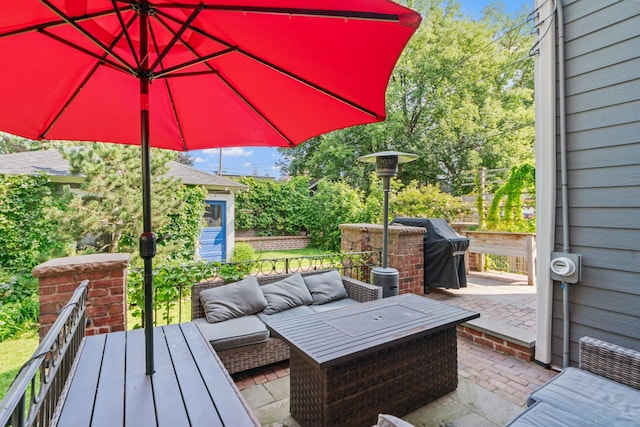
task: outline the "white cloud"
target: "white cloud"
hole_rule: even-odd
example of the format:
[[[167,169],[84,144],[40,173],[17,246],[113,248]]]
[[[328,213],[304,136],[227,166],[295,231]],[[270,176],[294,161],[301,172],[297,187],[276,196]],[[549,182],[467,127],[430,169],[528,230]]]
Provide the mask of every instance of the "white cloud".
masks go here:
[[[224,148],[223,150],[223,154],[227,156],[242,156],[249,157],[253,155],[253,151],[251,150],[247,150],[243,148],[239,147],[235,147],[233,148]]]
[[[252,165],[252,163],[250,162],[247,162],[243,163],[243,166],[246,167],[251,167]]]
[[[194,163],[202,163],[207,161],[201,157],[195,157],[194,159]]]
[[[241,147],[234,147],[230,148],[223,148],[223,154],[226,156],[240,156],[249,157],[253,155],[253,150],[248,150]],[[209,149],[205,149],[201,150],[204,154],[211,155],[219,155],[219,148],[211,148]]]

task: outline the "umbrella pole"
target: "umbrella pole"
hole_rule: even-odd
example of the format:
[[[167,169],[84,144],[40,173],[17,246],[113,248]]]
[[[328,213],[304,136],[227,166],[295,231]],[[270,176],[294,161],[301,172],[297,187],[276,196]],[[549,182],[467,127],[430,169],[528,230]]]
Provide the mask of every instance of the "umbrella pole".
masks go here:
[[[144,262],[144,320],[146,367],[146,374],[151,376],[154,372],[153,339],[153,269],[152,260],[156,252],[156,237],[152,231],[151,222],[151,184],[149,130],[149,79],[146,72],[148,68],[148,43],[147,22],[148,12],[144,1],[140,10],[140,57],[141,61],[140,84],[141,118],[141,135],[143,202],[143,232],[140,238],[140,255]]]

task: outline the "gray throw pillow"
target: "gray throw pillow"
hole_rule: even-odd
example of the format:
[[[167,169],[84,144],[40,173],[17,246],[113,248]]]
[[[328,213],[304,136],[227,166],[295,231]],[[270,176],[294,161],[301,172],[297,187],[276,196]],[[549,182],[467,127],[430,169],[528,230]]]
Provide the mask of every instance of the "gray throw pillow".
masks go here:
[[[267,306],[267,302],[255,277],[251,276],[240,281],[205,290],[200,293],[200,299],[208,322],[214,323],[259,312]]]
[[[262,291],[267,301],[267,305],[262,312],[265,314],[274,314],[297,306],[308,305],[312,303],[312,297],[308,290],[300,273],[296,273],[280,281],[261,286]]]
[[[312,275],[304,277],[304,281],[312,296],[313,301],[313,305],[323,304],[332,301],[342,299],[348,297],[347,292],[343,284],[341,276],[337,270],[332,270],[328,272],[320,274]]]

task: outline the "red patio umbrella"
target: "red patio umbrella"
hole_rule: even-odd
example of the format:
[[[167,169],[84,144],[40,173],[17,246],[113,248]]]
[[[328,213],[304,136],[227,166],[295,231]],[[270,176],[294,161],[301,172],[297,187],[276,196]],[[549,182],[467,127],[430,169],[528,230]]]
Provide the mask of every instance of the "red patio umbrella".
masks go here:
[[[153,373],[152,296],[152,259],[155,253],[155,238],[151,228],[149,146],[183,151],[217,147],[252,146],[290,147],[322,133],[349,126],[385,120],[385,87],[399,55],[420,22],[420,16],[412,10],[386,0],[4,0],[0,17],[0,130],[33,139],[100,141],[142,145],[143,225],[140,247],[145,269],[145,326],[148,374]]]

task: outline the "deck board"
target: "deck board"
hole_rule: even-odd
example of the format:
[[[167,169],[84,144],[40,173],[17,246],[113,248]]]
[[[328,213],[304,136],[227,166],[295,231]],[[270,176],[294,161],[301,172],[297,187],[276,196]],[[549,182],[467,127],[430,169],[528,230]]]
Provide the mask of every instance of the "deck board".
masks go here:
[[[145,344],[144,331],[141,329],[127,331],[126,348],[125,399],[125,425],[132,426],[142,426],[157,425],[153,395],[152,378],[146,375],[145,356],[144,348]]]
[[[172,360],[168,351],[166,339],[162,328],[154,328],[155,368],[155,372],[153,376],[153,384],[155,401],[157,412],[158,426],[162,426],[171,427],[184,424],[184,420],[188,419],[187,411],[182,400],[182,393],[177,380]],[[176,396],[180,397],[180,404],[175,404]]]
[[[86,337],[65,400],[61,402],[62,408],[58,426],[126,426],[135,427],[158,426],[218,426],[239,427],[259,425],[239,393],[222,364],[194,324],[187,323],[154,328],[155,373],[151,376],[146,375],[144,330],[137,330]]]
[[[107,335],[103,335],[91,340],[85,340],[84,344],[81,350],[84,357],[80,358],[75,370],[74,381],[74,386],[70,388],[65,400],[65,405],[75,408],[70,411],[63,411],[60,416],[58,423],[59,426],[87,426],[91,424],[91,419],[93,411],[93,403],[96,392],[96,385],[98,381],[104,348]]]
[[[173,363],[173,367],[176,373],[191,425],[196,426],[221,426],[223,425],[214,402],[212,402],[205,384],[182,333],[179,328],[173,328],[169,329],[165,329],[165,335],[168,347]]]
[[[124,332],[120,332],[107,335],[103,353],[102,363],[94,408],[94,413],[92,417],[92,427],[112,427],[114,423],[120,420],[124,420],[124,401],[121,399],[114,399],[113,396],[119,389],[121,395],[124,391],[125,357],[126,336]]]
[[[204,378],[211,379],[204,384],[207,386],[211,399],[215,402],[224,425],[239,427],[251,426],[252,424],[248,418],[236,416],[248,410],[243,404],[242,400],[238,399],[238,391],[230,378],[221,369],[222,364],[207,343],[201,340],[196,339],[200,332],[193,328],[182,328],[187,342],[189,345],[199,370]],[[210,357],[214,354],[214,358]]]

